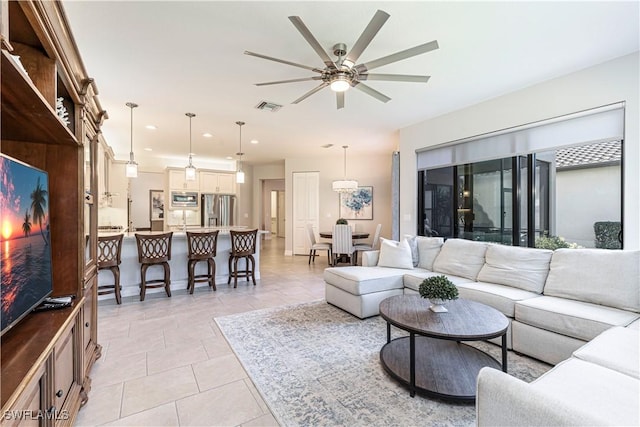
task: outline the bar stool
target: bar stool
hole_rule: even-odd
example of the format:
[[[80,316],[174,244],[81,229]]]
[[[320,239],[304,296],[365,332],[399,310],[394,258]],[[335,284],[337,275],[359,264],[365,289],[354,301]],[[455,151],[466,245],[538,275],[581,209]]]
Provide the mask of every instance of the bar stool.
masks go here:
[[[144,301],[147,288],[151,288],[164,287],[168,297],[171,297],[170,280],[170,267],[168,262],[171,258],[171,245],[173,232],[158,234],[135,234],[138,252],[138,259],[141,266],[141,280],[140,301]],[[147,269],[154,265],[161,265],[164,270],[164,274],[163,279],[146,280],[146,275]]]
[[[216,290],[215,278],[216,270],[216,264],[214,259],[217,251],[217,239],[219,230],[209,232],[187,232],[188,260],[188,285],[189,293],[193,294],[196,282],[208,282],[210,287]],[[207,261],[207,274],[195,275],[195,265],[201,261]]]
[[[100,295],[115,293],[116,304],[121,304],[120,270],[119,266],[121,262],[121,252],[122,248],[123,234],[108,236],[98,236],[98,247],[97,262],[98,270],[110,270],[114,277],[114,284],[98,285],[97,292]]]
[[[237,281],[238,277],[246,277],[247,282],[251,276],[254,286],[256,285],[255,276],[255,260],[253,256],[256,249],[257,229],[242,231],[230,230],[231,244],[231,249],[229,259],[229,273],[228,284],[230,284],[232,276],[234,279],[234,288],[237,288]],[[245,271],[238,271],[238,261],[243,258],[245,261]]]

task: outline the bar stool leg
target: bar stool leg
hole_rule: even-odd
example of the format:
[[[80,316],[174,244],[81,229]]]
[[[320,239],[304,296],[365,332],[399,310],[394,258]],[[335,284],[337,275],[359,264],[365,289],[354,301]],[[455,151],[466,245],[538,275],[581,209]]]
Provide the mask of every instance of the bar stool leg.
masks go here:
[[[170,276],[170,267],[168,263],[163,263],[164,272],[165,290],[167,294],[168,297],[171,297],[171,293],[170,284],[171,283]]]
[[[140,295],[140,301],[144,301],[146,292],[146,272],[149,266],[148,264],[143,264],[141,267],[141,274]]]
[[[239,259],[237,256],[234,261],[234,288],[237,288],[238,270],[238,263]]]
[[[194,283],[195,281],[195,271],[194,273],[196,263],[198,263],[194,260],[189,260],[188,263],[188,281],[187,290],[188,288],[190,294],[193,294],[195,285]]]
[[[211,286],[215,292],[216,288],[215,280],[216,270],[216,264],[214,259],[210,258],[207,260],[208,264],[208,271],[210,276],[209,281],[209,286]]]
[[[118,267],[111,267],[111,270],[114,276],[114,287],[116,302],[117,304],[121,304],[121,299],[120,278],[120,271]]]
[[[248,257],[251,262],[251,275],[252,281],[254,286],[256,286],[255,273],[255,258],[251,255],[248,256]],[[247,264],[248,266],[248,261]]]

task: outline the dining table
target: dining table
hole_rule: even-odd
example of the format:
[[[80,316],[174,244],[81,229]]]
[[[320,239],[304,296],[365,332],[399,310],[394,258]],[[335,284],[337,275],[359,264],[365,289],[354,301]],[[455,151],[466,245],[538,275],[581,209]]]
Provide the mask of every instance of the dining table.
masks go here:
[[[365,239],[369,237],[370,233],[361,231],[353,231],[352,234],[352,239]],[[332,237],[332,231],[320,231],[319,234],[321,238],[327,238],[331,239]]]

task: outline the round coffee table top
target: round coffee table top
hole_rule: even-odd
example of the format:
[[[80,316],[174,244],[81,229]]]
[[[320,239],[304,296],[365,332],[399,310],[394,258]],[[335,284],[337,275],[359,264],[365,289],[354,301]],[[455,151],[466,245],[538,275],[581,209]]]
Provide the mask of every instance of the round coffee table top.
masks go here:
[[[449,301],[445,304],[449,312],[437,313],[429,309],[431,304],[428,299],[422,298],[418,295],[398,295],[383,300],[380,304],[380,315],[388,322],[397,327],[407,331],[434,338],[464,341],[483,340],[497,337],[503,335],[507,329],[509,324],[507,317],[497,310],[491,307],[474,301],[463,299]]]

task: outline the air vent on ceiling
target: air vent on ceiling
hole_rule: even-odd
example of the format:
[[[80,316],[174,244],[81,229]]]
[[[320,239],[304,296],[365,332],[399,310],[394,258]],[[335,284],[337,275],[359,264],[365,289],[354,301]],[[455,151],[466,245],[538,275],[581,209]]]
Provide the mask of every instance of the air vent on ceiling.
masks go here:
[[[261,101],[260,103],[255,106],[255,108],[260,110],[274,112],[278,111],[283,106],[272,102],[265,101]]]

